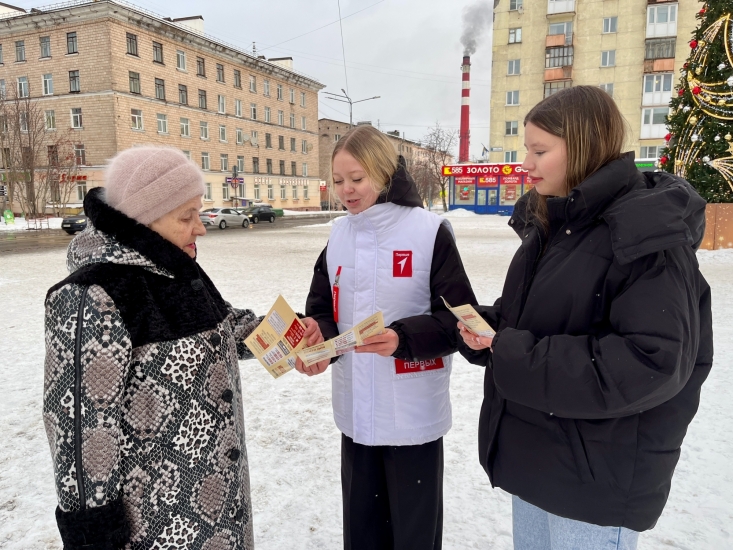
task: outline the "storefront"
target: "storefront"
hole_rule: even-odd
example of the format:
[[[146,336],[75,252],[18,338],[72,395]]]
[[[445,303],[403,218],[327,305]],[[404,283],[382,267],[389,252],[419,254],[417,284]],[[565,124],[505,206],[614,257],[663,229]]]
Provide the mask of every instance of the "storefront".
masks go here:
[[[511,215],[515,204],[520,197],[532,188],[532,184],[528,182],[527,172],[522,169],[520,164],[464,164],[443,166],[443,175],[449,177],[449,210],[461,208],[484,214],[500,214]]]
[[[320,199],[319,180],[314,178],[288,177],[269,175],[241,175],[237,177],[230,177],[224,174],[204,173],[206,188],[204,199],[204,208],[219,207],[244,207],[259,203],[269,204],[278,209],[298,210],[302,211],[321,210]]]

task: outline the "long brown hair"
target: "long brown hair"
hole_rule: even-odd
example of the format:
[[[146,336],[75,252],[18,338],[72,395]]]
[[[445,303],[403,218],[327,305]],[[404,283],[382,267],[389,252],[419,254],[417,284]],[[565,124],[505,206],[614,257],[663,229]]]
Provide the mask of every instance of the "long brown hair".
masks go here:
[[[333,167],[333,160],[338,153],[343,150],[349,153],[357,160],[364,170],[372,183],[373,190],[378,194],[387,186],[398,165],[398,155],[392,142],[381,132],[370,125],[362,125],[353,128],[341,137],[334,148],[331,158],[331,167]]]
[[[577,86],[562,90],[543,100],[530,110],[524,120],[524,125],[530,123],[555,136],[562,138],[565,142],[567,153],[567,164],[565,188],[566,195],[604,165],[620,157],[624,146],[627,130],[627,123],[614,101],[605,91],[593,86]],[[548,220],[546,198],[533,189],[529,194],[529,213],[547,230]]]

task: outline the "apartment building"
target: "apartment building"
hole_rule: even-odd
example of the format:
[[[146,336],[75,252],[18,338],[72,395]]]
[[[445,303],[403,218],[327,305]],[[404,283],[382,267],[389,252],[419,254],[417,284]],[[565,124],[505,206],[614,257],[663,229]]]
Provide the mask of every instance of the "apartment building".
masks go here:
[[[72,130],[80,173],[76,196],[80,201],[89,188],[103,184],[103,166],[119,151],[143,143],[177,147],[203,168],[206,184],[205,206],[238,206],[247,200],[268,202],[277,208],[308,210],[319,209],[318,148],[318,91],[325,86],[293,69],[292,58],[265,59],[204,34],[201,16],[179,19],[165,18],[125,2],[78,0],[28,11],[6,6],[0,13],[0,94],[15,86],[19,94],[44,105],[48,129]]]
[[[613,97],[631,127],[626,149],[635,151],[638,167],[652,170],[664,144],[666,132],[665,117],[669,111],[668,104],[679,77],[679,72],[690,52],[688,43],[696,24],[695,14],[702,4],[692,0],[496,0],[495,5],[491,109],[490,162],[521,162],[524,157],[523,118],[537,102],[561,89],[577,85],[599,86]]]

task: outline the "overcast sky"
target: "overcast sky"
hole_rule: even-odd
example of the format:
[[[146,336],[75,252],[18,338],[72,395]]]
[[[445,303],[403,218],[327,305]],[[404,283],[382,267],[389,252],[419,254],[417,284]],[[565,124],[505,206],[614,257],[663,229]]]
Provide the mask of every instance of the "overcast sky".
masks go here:
[[[251,52],[254,41],[259,53],[268,57],[293,56],[295,69],[319,81],[327,87],[320,93],[319,116],[348,121],[348,104],[325,99],[325,91],[337,93],[345,87],[354,101],[373,96],[382,98],[354,105],[354,121],[369,120],[383,130],[400,130],[408,139],[419,140],[436,121],[446,128],[458,129],[460,112],[463,13],[466,7],[481,3],[490,11],[492,2],[471,0],[340,0],[346,65],[346,76],[344,70],[337,0],[207,0],[134,0],[134,4],[166,17],[203,16],[206,33]],[[480,156],[483,142],[488,148],[490,92],[491,36],[487,28],[472,59],[471,137],[471,155]],[[10,4],[28,9],[49,4],[43,1],[9,0]]]

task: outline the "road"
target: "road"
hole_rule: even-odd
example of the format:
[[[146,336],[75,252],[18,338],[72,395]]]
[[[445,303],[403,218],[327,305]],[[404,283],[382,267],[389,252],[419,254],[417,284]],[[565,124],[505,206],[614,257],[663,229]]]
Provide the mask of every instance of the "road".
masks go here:
[[[12,254],[24,254],[57,248],[66,249],[72,237],[60,229],[58,230],[23,231],[0,231],[0,259]],[[208,227],[207,234],[203,239],[215,239],[236,232],[248,231],[248,237],[256,237],[258,232],[267,231],[276,231],[300,226],[326,223],[329,219],[328,214],[311,217],[301,217],[295,216],[277,218],[274,223],[266,223],[252,224],[248,230],[238,227],[228,228],[222,231],[217,228]]]

